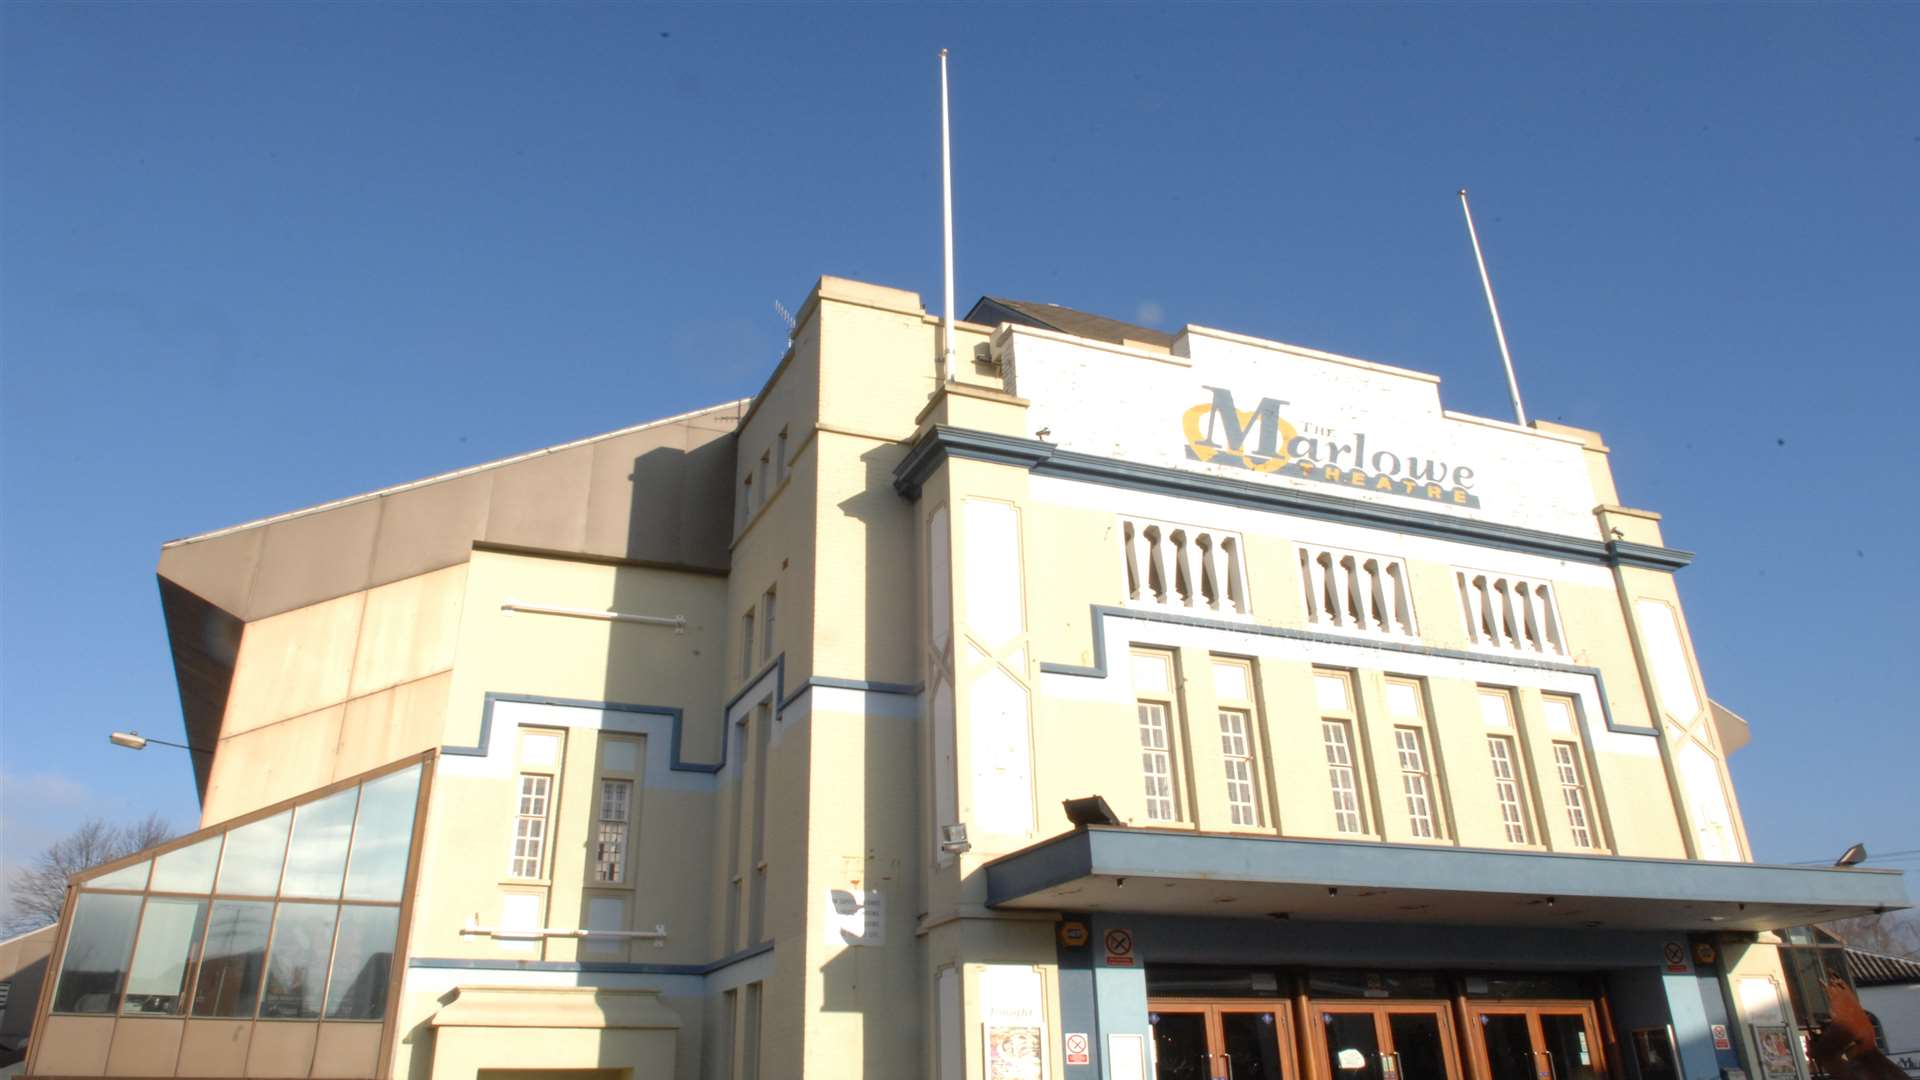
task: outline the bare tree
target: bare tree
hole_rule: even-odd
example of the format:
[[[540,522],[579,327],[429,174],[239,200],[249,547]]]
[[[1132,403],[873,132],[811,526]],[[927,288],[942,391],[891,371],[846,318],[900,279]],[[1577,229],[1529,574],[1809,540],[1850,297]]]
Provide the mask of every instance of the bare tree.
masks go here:
[[[154,846],[175,836],[174,829],[155,812],[136,822],[115,825],[100,818],[88,818],[71,833],[46,848],[28,864],[15,869],[10,883],[12,902],[6,922],[8,932],[19,932],[56,922],[60,916],[70,876]]]
[[[1864,916],[1823,924],[1823,928],[1836,934],[1850,947],[1868,952],[1920,960],[1920,918],[1912,912],[1890,912],[1885,914]]]

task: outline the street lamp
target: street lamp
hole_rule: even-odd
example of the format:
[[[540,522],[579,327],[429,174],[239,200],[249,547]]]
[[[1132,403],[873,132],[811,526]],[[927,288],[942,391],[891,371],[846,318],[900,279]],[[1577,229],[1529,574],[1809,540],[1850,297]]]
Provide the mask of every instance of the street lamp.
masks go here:
[[[180,743],[160,739],[141,736],[138,732],[124,732],[116,731],[109,734],[110,744],[134,750],[144,750],[150,743],[183,749],[193,753],[210,754],[210,751]]]

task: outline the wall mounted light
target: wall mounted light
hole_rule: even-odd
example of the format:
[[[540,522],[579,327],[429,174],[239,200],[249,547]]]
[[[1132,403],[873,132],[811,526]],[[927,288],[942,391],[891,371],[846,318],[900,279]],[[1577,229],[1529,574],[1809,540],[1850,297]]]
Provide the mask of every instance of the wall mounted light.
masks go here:
[[[965,853],[971,850],[966,824],[949,824],[941,827],[941,841],[939,847],[942,852],[953,854]]]

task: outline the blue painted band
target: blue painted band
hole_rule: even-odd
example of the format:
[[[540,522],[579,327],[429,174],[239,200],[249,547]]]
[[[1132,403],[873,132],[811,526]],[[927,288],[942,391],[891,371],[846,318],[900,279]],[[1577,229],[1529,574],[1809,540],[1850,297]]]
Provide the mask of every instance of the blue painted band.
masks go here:
[[[815,688],[843,689],[871,693],[905,696],[917,696],[924,688],[923,684],[905,684],[816,676],[808,679],[790,696],[780,703],[783,710]]]
[[[661,716],[671,720],[672,730],[669,769],[705,773],[718,772],[724,763],[686,762],[682,757],[681,749],[684,715],[679,707],[649,705],[547,696],[487,692],[484,696],[482,723],[477,745],[471,746],[443,746],[440,753],[459,756],[486,756],[489,743],[495,703],[499,702],[556,706]]]
[[[1109,673],[1105,633],[1106,618],[1113,617],[1188,626],[1332,645],[1353,646],[1444,659],[1482,662],[1591,677],[1595,682],[1606,730],[1620,734],[1658,736],[1656,727],[1619,724],[1613,719],[1601,669],[1594,667],[1522,657],[1486,655],[1462,650],[1368,639],[1360,640],[1319,632],[1259,624],[1244,623],[1175,613],[1131,609],[1105,605],[1091,605],[1093,666],[1081,666],[1042,661],[1039,665],[1041,673],[1105,679]]]
[[[408,968],[429,969],[522,971],[677,975],[706,976],[733,965],[773,951],[774,943],[766,942],[706,964],[659,964],[604,961],[545,961],[418,957],[408,960]]]
[[[1430,511],[1379,505],[1342,497],[1068,451],[1041,441],[936,425],[914,445],[893,472],[894,489],[908,498],[917,498],[925,480],[949,457],[1024,467],[1035,474],[1096,483],[1258,510],[1291,514],[1610,566],[1631,566],[1672,572],[1692,562],[1692,552],[1622,541],[1607,542],[1503,524],[1461,519]]]

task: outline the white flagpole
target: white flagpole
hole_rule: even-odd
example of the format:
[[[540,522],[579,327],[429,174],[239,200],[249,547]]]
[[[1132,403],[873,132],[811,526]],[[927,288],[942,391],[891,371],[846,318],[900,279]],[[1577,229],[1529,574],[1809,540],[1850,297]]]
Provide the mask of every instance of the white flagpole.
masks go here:
[[[1469,207],[1467,190],[1463,188],[1458,191],[1490,311],[1509,386],[1511,398],[1518,424],[1524,427],[1528,424],[1509,351],[1505,337],[1486,266]]]
[[[943,47],[940,52],[941,92],[943,215],[944,237],[944,291],[943,344],[946,379],[955,379],[954,316],[954,260],[951,163],[947,64],[948,50]]]

